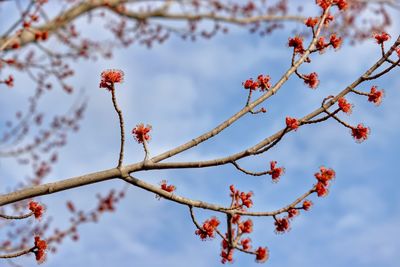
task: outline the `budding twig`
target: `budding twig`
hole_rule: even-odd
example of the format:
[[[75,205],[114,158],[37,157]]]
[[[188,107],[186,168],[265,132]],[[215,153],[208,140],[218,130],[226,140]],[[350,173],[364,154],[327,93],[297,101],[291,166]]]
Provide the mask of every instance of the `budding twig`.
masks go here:
[[[18,220],[27,218],[35,214],[32,212],[30,212],[30,213],[22,215],[16,216],[1,214],[0,213],[0,218],[12,220]]]
[[[0,258],[6,259],[20,257],[20,256],[28,254],[33,252],[36,247],[33,247],[29,248],[13,253],[8,254],[0,255]]]

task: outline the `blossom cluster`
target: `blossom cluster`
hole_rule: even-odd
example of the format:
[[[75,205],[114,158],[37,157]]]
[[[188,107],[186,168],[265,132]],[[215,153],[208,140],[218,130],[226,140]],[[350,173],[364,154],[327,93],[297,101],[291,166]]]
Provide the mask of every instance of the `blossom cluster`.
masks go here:
[[[251,197],[253,196],[253,192],[250,192],[252,191],[246,193],[235,189],[234,185],[230,185],[230,195],[232,199],[233,203],[233,206],[236,208],[240,208],[242,209],[246,207],[247,208],[251,208],[253,204]]]
[[[356,142],[360,143],[366,140],[368,137],[370,133],[370,129],[369,128],[364,126],[364,125],[360,123],[356,127],[352,127],[351,130],[351,134],[356,141]]]
[[[173,185],[168,185],[166,180],[162,180],[164,181],[161,181],[160,185],[161,189],[165,191],[170,193],[176,190],[176,187]]]
[[[115,82],[116,83],[122,83],[124,78],[124,73],[122,70],[114,69],[108,69],[110,70],[106,70],[101,73],[101,79],[99,87],[101,88],[105,88],[111,91],[112,90],[113,90]]]
[[[292,129],[290,130],[295,130],[295,131],[299,128],[300,124],[298,120],[294,118],[288,116],[287,118],[286,116],[286,124],[287,128]]]
[[[250,89],[250,91],[253,91],[259,89],[261,93],[267,90],[270,89],[271,85],[270,80],[271,79],[270,76],[266,75],[262,75],[260,74],[255,81],[251,78],[242,83],[245,89]]]
[[[270,164],[270,170],[268,174],[271,175],[272,180],[273,182],[277,182],[279,179],[284,173],[285,169],[282,167],[276,167],[277,162],[275,161],[271,161]]]
[[[204,222],[201,229],[197,229],[195,232],[195,234],[199,236],[202,240],[205,240],[209,238],[214,238],[215,236],[215,231],[217,227],[218,227],[220,223],[218,219],[216,217],[212,217]]]
[[[35,245],[33,252],[35,255],[36,259],[38,263],[42,263],[45,261],[46,257],[46,251],[48,247],[48,245],[46,241],[41,239],[40,238],[39,236],[35,236],[34,241],[34,247]]]
[[[43,215],[44,211],[45,210],[43,206],[37,202],[33,201],[30,201],[28,205],[29,209],[33,214],[36,219],[41,219],[42,215]]]
[[[152,126],[150,125],[143,126],[145,125],[142,123],[140,124],[138,124],[134,129],[133,127],[132,133],[137,142],[140,143],[148,142],[150,139],[151,138],[149,134],[152,128]]]
[[[335,172],[333,169],[329,169],[324,167],[320,167],[320,171],[319,173],[315,173],[315,177],[317,180],[318,181],[315,187],[315,190],[319,198],[327,195],[328,193],[328,188],[330,184],[330,181],[334,179],[335,177]]]

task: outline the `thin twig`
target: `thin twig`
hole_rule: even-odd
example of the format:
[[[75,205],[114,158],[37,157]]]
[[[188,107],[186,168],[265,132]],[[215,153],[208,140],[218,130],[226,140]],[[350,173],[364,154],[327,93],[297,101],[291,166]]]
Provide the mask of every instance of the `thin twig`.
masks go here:
[[[33,252],[36,247],[31,247],[33,248],[28,248],[20,251],[18,252],[8,254],[0,255],[0,258],[6,259],[19,257],[23,255],[25,255],[29,253]]]
[[[0,213],[0,218],[11,220],[16,220],[25,219],[33,215],[35,213],[31,212],[30,213],[22,215],[16,216],[1,214]]]
[[[121,167],[123,163],[124,151],[125,134],[124,127],[124,123],[122,111],[120,109],[117,104],[117,101],[115,95],[115,91],[114,84],[111,89],[112,99],[113,104],[114,108],[117,113],[119,118],[120,132],[120,150],[118,163],[117,168]]]

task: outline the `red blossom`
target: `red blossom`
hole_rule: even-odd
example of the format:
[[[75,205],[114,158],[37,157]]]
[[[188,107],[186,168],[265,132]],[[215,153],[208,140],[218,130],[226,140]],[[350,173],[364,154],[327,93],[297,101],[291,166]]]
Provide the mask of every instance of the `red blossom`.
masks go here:
[[[382,44],[386,41],[388,41],[391,37],[388,33],[384,32],[380,33],[382,34],[375,34],[374,37],[377,43],[378,44]]]
[[[306,211],[310,210],[311,206],[313,205],[312,201],[308,200],[304,200],[302,206],[302,208]]]
[[[289,117],[286,117],[286,124],[288,128],[293,130],[297,130],[299,126],[299,121],[297,119]]]
[[[275,223],[276,230],[275,228],[276,233],[283,233],[289,230],[290,228],[290,223],[288,219],[289,218],[283,217],[285,218],[280,218],[276,219],[274,225]]]
[[[105,88],[109,90],[112,90],[114,85],[114,83],[122,83],[124,78],[124,73],[122,70],[112,69],[108,69],[110,70],[106,70],[101,73],[101,81],[99,87],[101,88]]]
[[[316,0],[316,4],[320,6],[323,10],[325,10],[332,5],[332,0]]]
[[[47,40],[49,35],[47,31],[36,31],[34,37],[36,41],[40,41],[40,40],[44,41]]]
[[[247,208],[251,208],[253,204],[253,203],[251,199],[252,195],[253,197],[253,191],[252,193],[251,191],[247,193],[241,192],[239,196],[241,200],[242,204],[242,206],[246,206]]]
[[[330,25],[328,24],[334,20],[334,16],[329,13],[328,13],[324,21],[324,25],[326,26]]]
[[[247,250],[246,251],[251,249],[251,239],[249,238],[245,238],[246,239],[242,239],[240,242],[240,243],[242,246],[243,250]]]
[[[232,224],[238,224],[240,220],[241,216],[240,214],[237,214],[233,215],[231,220]]]
[[[264,91],[270,88],[271,87],[270,80],[271,79],[270,76],[266,75],[259,75],[257,78],[260,89],[260,91]]]
[[[296,53],[303,54],[305,50],[304,51],[303,44],[303,39],[301,37],[297,36],[293,37],[295,38],[289,38],[288,46],[294,48],[294,52]]]
[[[46,258],[46,251],[48,246],[46,241],[45,240],[41,240],[39,236],[35,236],[34,241],[34,245],[35,247],[33,251],[36,257],[36,259],[39,264],[44,262]]]
[[[14,86],[14,77],[11,75],[9,75],[7,79],[3,81],[0,81],[0,83],[5,83],[9,88],[10,86],[10,88]]]
[[[234,185],[230,185],[230,189],[231,193],[230,195],[232,198],[233,202],[236,207],[241,207],[246,206],[244,207],[250,208],[253,204],[251,197],[253,196],[253,192],[251,192],[251,191],[247,193],[241,192],[240,191],[235,189]]]
[[[327,187],[329,186],[329,182],[333,179],[335,178],[335,172],[333,169],[329,169],[324,167],[320,167],[320,171],[319,173],[315,173],[315,176],[318,181],[317,186],[316,184],[315,190],[317,193],[318,197],[322,197],[327,195],[328,194],[328,190]]]
[[[340,97],[342,98],[339,98],[338,103],[339,108],[345,113],[347,114],[351,114],[352,110],[352,104],[348,102],[347,101],[344,97]]]
[[[320,172],[315,174],[316,179],[325,186],[328,186],[330,181],[335,178],[336,173],[335,172],[333,169],[326,168],[322,166],[321,168],[320,166]]]
[[[305,21],[305,25],[308,27],[315,27],[317,24],[319,20],[319,18],[318,17],[314,18],[310,17]]]
[[[204,222],[202,228],[203,229],[197,229],[195,232],[196,235],[200,235],[199,236],[202,240],[206,240],[208,238],[214,238],[215,236],[215,230],[218,226],[220,223],[218,219],[216,217],[212,217]]]
[[[43,206],[37,202],[31,201],[29,203],[29,211],[30,209],[36,219],[41,219],[42,215],[43,215],[44,211],[45,210]]]
[[[149,132],[151,131],[152,127],[149,125],[144,126],[143,122],[142,124],[138,124],[134,129],[133,127],[132,133],[134,136],[137,142],[140,143],[148,142],[149,141],[151,137],[150,138]]]
[[[322,35],[322,37],[319,37],[316,44],[316,49],[320,51],[320,53],[323,53],[325,48],[326,48],[328,44],[325,43],[325,39]]]
[[[232,263],[233,261],[233,249],[230,249],[229,252],[228,252],[224,250],[222,250],[220,255],[222,259],[221,258],[221,263],[225,264],[227,262]]]
[[[251,80],[253,79],[249,79],[247,80],[243,83],[242,83],[245,89],[255,90],[257,89],[259,85],[258,82]]]
[[[277,182],[282,175],[284,174],[284,170],[286,170],[282,167],[276,167],[277,162],[275,161],[271,161],[270,164],[270,169],[269,174],[271,175],[272,179],[272,181]]]
[[[253,230],[253,223],[251,219],[249,219],[239,224],[239,226],[238,226],[242,233],[251,233]]]
[[[398,47],[395,49],[398,56],[399,58],[400,56],[400,47]]]
[[[336,34],[332,34],[330,37],[330,44],[334,49],[338,49],[341,45],[342,43],[342,39],[341,37],[337,37]]]
[[[315,89],[318,85],[319,84],[318,75],[316,72],[313,72],[307,75],[303,75],[303,79],[305,84],[307,84],[310,88]]]
[[[377,88],[376,86],[372,86],[369,94],[368,95],[368,101],[374,103],[376,105],[380,105],[382,101],[382,99],[384,95],[384,90],[377,90]]]
[[[268,260],[269,256],[269,252],[267,248],[266,247],[262,248],[264,247],[260,247],[255,251],[256,253],[256,262],[261,263],[262,263]]]
[[[334,0],[334,4],[336,4],[340,11],[341,10],[346,10],[348,8],[348,4],[347,0]]]
[[[319,197],[323,197],[327,195],[328,194],[328,190],[326,186],[320,182],[318,182],[315,189],[317,193],[318,198]]]
[[[368,127],[364,127],[363,124],[358,124],[357,127],[352,127],[351,132],[351,133],[353,137],[356,141],[356,142],[361,143],[361,142],[366,140],[367,139],[369,134],[370,134],[370,131]]]
[[[288,218],[290,218],[290,219],[295,217],[300,214],[299,213],[298,209],[292,208],[291,207],[288,211]]]
[[[164,181],[161,181],[160,185],[161,189],[165,191],[170,193],[176,190],[176,187],[173,185],[168,185],[166,180],[162,180]]]

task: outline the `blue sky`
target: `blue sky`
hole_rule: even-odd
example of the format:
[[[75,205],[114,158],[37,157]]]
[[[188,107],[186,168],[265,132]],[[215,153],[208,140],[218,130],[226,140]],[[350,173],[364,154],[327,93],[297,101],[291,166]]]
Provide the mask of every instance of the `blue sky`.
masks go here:
[[[247,177],[230,166],[197,170],[168,170],[140,173],[136,176],[153,183],[166,179],[177,186],[177,194],[223,204],[229,203],[228,186],[233,183],[241,190],[254,192],[254,210],[271,210],[285,205],[311,187],[314,182],[313,174],[323,165],[334,168],[337,176],[326,198],[311,198],[316,205],[308,212],[304,212],[293,221],[291,231],[282,235],[275,235],[272,218],[255,218],[254,232],[251,236],[254,246],[269,246],[271,257],[265,266],[377,266],[390,267],[398,266],[398,252],[400,248],[400,202],[398,174],[400,136],[398,105],[400,98],[398,69],[381,79],[358,89],[368,90],[373,83],[386,90],[386,96],[381,106],[376,107],[361,97],[348,96],[355,106],[352,116],[341,116],[352,124],[363,122],[372,129],[368,140],[360,145],[354,142],[348,130],[333,121],[305,127],[287,135],[279,145],[264,155],[250,158],[240,163],[252,170],[264,170],[270,160],[276,160],[287,169],[279,184],[273,184],[268,177]],[[134,45],[127,49],[115,51],[114,59],[75,63],[76,75],[70,80],[77,88],[84,88],[89,98],[89,105],[80,131],[69,139],[69,145],[60,153],[60,161],[46,181],[48,182],[112,167],[116,163],[119,146],[119,129],[116,115],[112,107],[109,93],[98,88],[99,76],[102,70],[110,68],[122,69],[125,73],[125,82],[117,87],[117,98],[124,113],[127,132],[139,122],[149,123],[153,126],[152,139],[149,145],[152,155],[157,155],[210,129],[243,107],[247,95],[241,84],[245,79],[268,73],[275,82],[290,64],[290,50],[286,45],[290,32],[283,31],[261,39],[242,29],[233,28],[230,34],[195,42],[186,42],[173,38],[164,44],[150,49]],[[195,228],[191,222],[187,208],[164,200],[156,200],[154,195],[131,187],[114,214],[107,214],[96,224],[88,224],[80,227],[80,242],[65,241],[56,254],[50,254],[45,266],[188,266],[219,266],[220,240],[202,242],[194,234]],[[292,77],[277,95],[264,104],[269,112],[256,116],[247,116],[215,138],[176,158],[190,160],[210,159],[234,153],[254,144],[283,127],[285,116],[301,117],[319,107],[322,97],[339,92],[372,65],[379,56],[379,47],[372,40],[353,47],[347,45],[337,52],[330,50],[322,55],[314,55],[312,64],[300,69],[305,73],[317,70],[321,81],[317,90],[309,90],[297,77]],[[54,218],[54,224],[62,227],[68,225],[68,215],[64,201],[71,199],[81,207],[90,208],[97,204],[96,193],[123,186],[122,182],[116,181],[80,188],[41,198],[48,208],[46,215]],[[5,92],[7,98],[0,98],[2,114],[10,111],[16,103],[23,105],[24,85],[17,81],[15,89]],[[17,182],[26,173],[9,160],[1,160],[0,175]],[[143,149],[129,137],[126,146],[126,164],[143,159]],[[54,103],[64,103],[65,95],[54,91],[43,103],[42,109],[54,109]],[[234,265],[239,266],[255,266],[254,258],[237,252]],[[200,221],[217,214],[203,211],[195,211]],[[31,257],[16,260],[24,266],[36,266]],[[390,34],[397,37],[399,29],[395,22]]]

